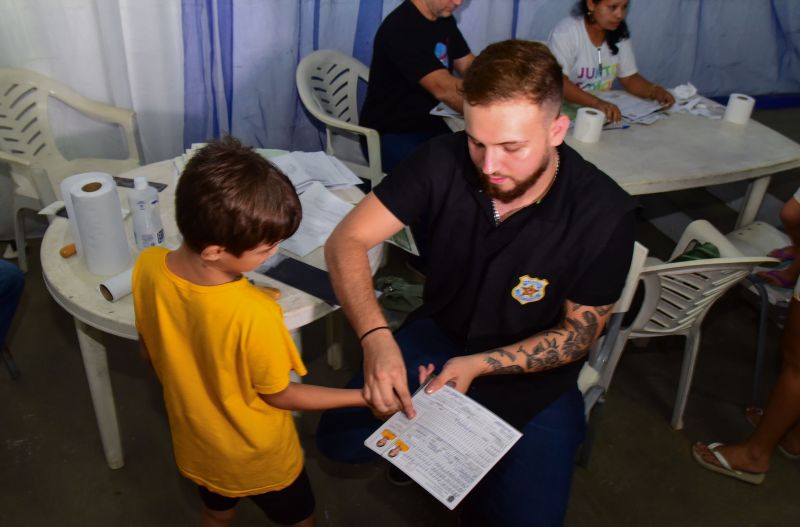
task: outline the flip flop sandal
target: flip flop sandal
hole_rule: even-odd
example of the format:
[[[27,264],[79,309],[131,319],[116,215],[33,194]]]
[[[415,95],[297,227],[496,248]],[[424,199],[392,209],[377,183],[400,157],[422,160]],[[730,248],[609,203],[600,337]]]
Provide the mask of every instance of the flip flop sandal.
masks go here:
[[[785,279],[775,270],[771,270],[767,271],[763,271],[756,274],[765,284],[784,289],[794,289],[795,285],[795,282]]]
[[[697,451],[697,445],[692,446],[692,454],[694,459],[703,467],[711,471],[755,485],[763,483],[766,473],[751,473],[732,468],[726,458],[716,450],[724,444],[718,442],[707,444],[706,447],[715,457],[719,464],[712,463],[705,460]]]
[[[754,407],[749,407],[745,409],[745,418],[754,429],[758,423],[754,418],[754,416],[758,416],[760,421],[763,416],[764,409]],[[786,458],[790,460],[800,460],[800,453],[795,454],[788,451],[779,443],[777,446],[778,451]]]
[[[794,246],[785,246],[787,247],[778,248],[771,251],[767,254],[767,256],[778,259],[782,262],[786,261],[790,261],[795,259]]]

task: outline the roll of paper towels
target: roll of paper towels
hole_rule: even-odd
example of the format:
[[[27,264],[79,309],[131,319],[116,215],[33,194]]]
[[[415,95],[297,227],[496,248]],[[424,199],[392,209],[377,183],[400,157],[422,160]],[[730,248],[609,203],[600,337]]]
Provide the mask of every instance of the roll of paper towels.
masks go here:
[[[91,273],[99,275],[115,275],[127,269],[130,265],[130,254],[116,184],[109,174],[96,172],[72,175],[61,182],[61,189],[78,255],[84,262]]]
[[[736,124],[745,124],[749,121],[755,102],[753,98],[745,94],[733,93],[729,96],[729,100],[723,118],[726,121]]]
[[[133,268],[129,269],[106,280],[100,283],[98,288],[103,297],[110,302],[115,302],[132,293],[132,274]]]
[[[587,143],[593,143],[599,140],[605,120],[605,114],[602,112],[593,108],[586,107],[582,107],[578,109],[573,131],[573,136],[578,140]]]

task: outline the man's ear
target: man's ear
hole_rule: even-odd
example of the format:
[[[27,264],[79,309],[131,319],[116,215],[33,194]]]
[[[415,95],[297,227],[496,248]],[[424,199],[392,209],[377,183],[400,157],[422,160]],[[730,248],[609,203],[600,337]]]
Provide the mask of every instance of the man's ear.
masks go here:
[[[550,126],[550,146],[554,147],[562,144],[569,128],[570,122],[569,117],[563,114],[559,114],[552,122]]]
[[[202,259],[207,262],[215,262],[219,261],[222,255],[225,251],[224,247],[217,245],[209,245],[204,248],[200,253]]]

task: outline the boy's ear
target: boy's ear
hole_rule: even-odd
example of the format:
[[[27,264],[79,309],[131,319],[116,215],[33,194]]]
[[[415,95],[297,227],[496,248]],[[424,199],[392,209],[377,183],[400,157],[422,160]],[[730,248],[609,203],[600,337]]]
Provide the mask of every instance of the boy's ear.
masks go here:
[[[217,245],[209,245],[204,248],[200,253],[201,258],[205,261],[212,262],[218,262],[224,252],[224,247]]]

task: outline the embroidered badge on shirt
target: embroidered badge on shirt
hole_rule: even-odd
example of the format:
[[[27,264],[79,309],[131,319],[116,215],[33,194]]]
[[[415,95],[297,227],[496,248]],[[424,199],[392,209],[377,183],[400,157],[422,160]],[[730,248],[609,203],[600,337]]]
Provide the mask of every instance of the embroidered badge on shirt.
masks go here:
[[[524,275],[519,278],[519,283],[513,288],[511,293],[513,298],[517,300],[521,304],[525,304],[538,301],[545,297],[545,290],[549,282],[549,280],[532,277],[528,275]]]

